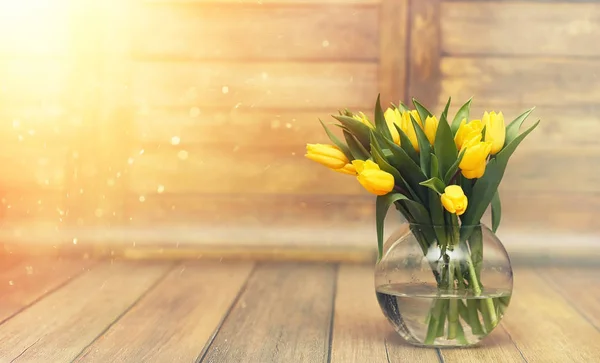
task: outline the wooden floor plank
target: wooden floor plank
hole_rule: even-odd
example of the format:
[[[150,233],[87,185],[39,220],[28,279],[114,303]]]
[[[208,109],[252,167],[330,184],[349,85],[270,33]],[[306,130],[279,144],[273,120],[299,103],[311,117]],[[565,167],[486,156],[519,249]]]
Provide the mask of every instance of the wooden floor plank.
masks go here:
[[[600,330],[600,268],[579,269],[573,268],[544,268],[537,270],[539,274],[565,298],[574,308],[597,328]]]
[[[220,329],[202,362],[242,362],[246,363],[283,362],[306,362],[315,363],[327,361],[329,340],[335,285],[336,268],[332,265],[265,264],[257,267],[251,276],[243,293]]]
[[[0,326],[0,362],[71,362],[79,353],[116,320],[129,308],[171,268],[172,264],[160,263],[142,263],[112,262],[107,261],[95,267],[70,283],[38,302]]]
[[[0,270],[0,323],[11,316],[34,302],[49,292],[59,287],[88,269],[93,263],[92,261],[79,259],[62,259],[38,257],[40,258],[27,258],[11,265],[9,268]]]
[[[190,262],[175,269],[163,280],[128,313],[108,330],[106,334],[85,350],[76,362],[194,362],[224,317],[246,280],[253,267],[252,263],[223,264]]]
[[[530,363],[536,363],[593,362],[600,361],[600,332],[574,309],[563,296],[558,293],[540,276],[534,270],[524,269],[519,269],[515,271],[513,297],[506,314],[503,324],[522,353],[525,359]]]
[[[372,266],[360,266],[342,265],[339,270],[337,281],[337,288],[332,342],[331,363],[394,362],[438,362],[438,356],[435,349],[426,349],[414,347],[402,342],[398,335],[387,321],[380,309],[375,294]]]
[[[523,357],[507,332],[503,326],[499,326],[487,337],[476,346],[463,349],[445,349],[441,350],[441,355],[445,363],[473,363],[488,362],[517,363],[525,362]]]

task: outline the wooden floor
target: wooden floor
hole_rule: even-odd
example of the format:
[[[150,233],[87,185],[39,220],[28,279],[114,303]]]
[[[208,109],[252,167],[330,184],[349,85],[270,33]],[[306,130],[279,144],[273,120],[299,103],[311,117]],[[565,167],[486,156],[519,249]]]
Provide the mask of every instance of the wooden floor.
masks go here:
[[[73,260],[37,257],[23,260],[3,259],[0,275],[0,362],[327,362],[545,362],[600,362],[600,268],[583,269],[542,267],[516,269],[514,297],[502,325],[479,347],[468,349],[423,349],[404,345],[382,315],[375,300],[371,266],[285,263],[151,262]]]

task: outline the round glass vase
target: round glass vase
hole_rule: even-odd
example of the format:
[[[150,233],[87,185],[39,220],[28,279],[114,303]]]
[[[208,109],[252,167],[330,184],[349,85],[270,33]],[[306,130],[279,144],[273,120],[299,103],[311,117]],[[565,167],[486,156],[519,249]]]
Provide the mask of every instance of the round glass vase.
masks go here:
[[[383,313],[402,338],[407,342],[414,345],[434,347],[461,347],[474,345],[491,333],[501,320],[510,302],[513,285],[513,276],[509,257],[502,243],[490,229],[483,224],[471,226],[447,225],[440,226],[404,224],[385,242],[382,256],[375,266],[375,287],[378,301]]]

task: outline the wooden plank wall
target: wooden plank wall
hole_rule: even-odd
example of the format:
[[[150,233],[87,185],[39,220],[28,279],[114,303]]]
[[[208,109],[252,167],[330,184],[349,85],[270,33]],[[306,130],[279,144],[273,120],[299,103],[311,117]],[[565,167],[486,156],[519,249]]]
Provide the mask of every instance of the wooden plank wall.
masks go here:
[[[54,11],[58,20],[34,31],[24,26],[17,37],[54,40],[22,42],[0,35],[0,79],[4,85],[0,97],[0,155],[6,170],[1,177],[3,238],[27,242],[61,243],[112,242],[169,246],[183,244],[349,245],[374,246],[373,200],[351,177],[327,171],[303,158],[305,142],[328,142],[318,122],[343,107],[371,111],[376,93],[381,92],[385,103],[415,96],[440,111],[449,94],[457,104],[475,95],[474,114],[495,108],[510,118],[532,106],[538,107],[533,116],[544,122],[515,155],[502,186],[505,231],[597,233],[592,214],[600,207],[598,175],[593,166],[600,161],[597,75],[600,65],[594,43],[599,31],[600,4],[586,2],[393,0],[189,0],[105,1],[85,0],[74,10]],[[71,29],[86,28],[85,36],[73,37]]]

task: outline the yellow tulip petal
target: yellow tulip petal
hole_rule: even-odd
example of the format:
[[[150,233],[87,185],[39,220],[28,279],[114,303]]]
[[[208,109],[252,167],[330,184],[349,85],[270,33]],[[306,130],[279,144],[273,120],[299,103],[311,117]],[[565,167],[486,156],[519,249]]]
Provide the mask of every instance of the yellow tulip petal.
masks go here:
[[[332,157],[324,156],[326,155],[314,154],[309,153],[304,156],[311,160],[319,163],[330,168],[335,169],[342,168],[343,166],[347,164],[342,160],[337,159]]]
[[[451,213],[455,213],[456,212],[453,202],[444,194],[442,194],[441,197],[441,202],[444,207],[447,211]]]
[[[352,164],[347,164],[343,167],[338,169],[333,169],[334,171],[349,175],[357,175],[357,172],[355,166]]]

